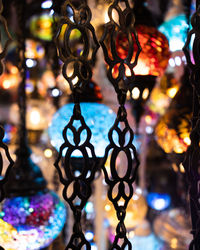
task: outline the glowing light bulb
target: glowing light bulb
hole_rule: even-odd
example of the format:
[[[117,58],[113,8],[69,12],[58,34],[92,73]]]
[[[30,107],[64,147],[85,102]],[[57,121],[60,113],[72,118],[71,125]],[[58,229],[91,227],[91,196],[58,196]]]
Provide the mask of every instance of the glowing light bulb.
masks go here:
[[[145,118],[145,120],[147,124],[151,124],[152,120],[151,116],[150,115],[146,115]]]
[[[18,68],[16,66],[12,66],[10,70],[11,74],[17,74],[18,72]]]
[[[147,99],[149,95],[149,89],[147,88],[145,88],[142,94],[142,98],[145,99]]]
[[[61,94],[60,93],[59,89],[56,89],[56,88],[52,90],[52,95],[53,97],[57,97]]]
[[[169,88],[167,91],[167,95],[171,98],[175,98],[174,97],[176,94],[178,90],[178,87],[171,87],[173,88]]]
[[[140,91],[138,87],[134,87],[132,91],[132,95],[133,99],[138,99],[140,95]]]
[[[135,235],[134,231],[130,231],[129,234],[129,238],[133,238]]]
[[[180,163],[179,168],[180,168],[180,172],[183,173],[185,173],[185,169],[182,163]]]
[[[178,240],[176,238],[172,238],[171,241],[171,243],[170,244],[172,249],[176,249],[177,248]]]
[[[191,143],[191,139],[188,137],[186,137],[182,140],[189,146]]]
[[[174,60],[175,60],[175,64],[178,66],[182,65],[181,64],[181,58],[178,56],[176,56]]]
[[[4,89],[9,89],[11,86],[11,81],[7,79],[3,81],[2,85]]]
[[[48,9],[52,7],[53,3],[51,0],[46,0],[48,1],[44,1],[41,5],[41,8],[46,9]]]
[[[169,59],[169,64],[171,67],[175,67],[176,64],[175,63],[174,59],[172,58]]]
[[[91,241],[94,237],[94,236],[93,232],[89,231],[88,230],[85,234],[86,239],[89,241]]]
[[[51,158],[53,154],[51,149],[46,149],[44,152],[45,157],[47,158]]]
[[[26,60],[26,65],[28,68],[32,68],[32,67],[36,66],[37,63],[36,60],[30,59],[30,58]]]
[[[107,212],[111,210],[111,206],[110,205],[106,205],[105,207],[105,211],[107,211]]]
[[[127,91],[127,100],[130,100],[131,95],[130,91]]]
[[[73,85],[75,85],[78,81],[78,77],[76,76],[72,81]]]
[[[167,194],[151,193],[150,192],[147,196],[147,201],[149,206],[154,209],[160,211],[166,209],[168,206],[169,208],[170,202],[171,204],[171,199],[169,195]]]
[[[38,125],[40,123],[41,117],[39,110],[37,108],[33,108],[31,111],[30,116],[30,122],[34,125]]]

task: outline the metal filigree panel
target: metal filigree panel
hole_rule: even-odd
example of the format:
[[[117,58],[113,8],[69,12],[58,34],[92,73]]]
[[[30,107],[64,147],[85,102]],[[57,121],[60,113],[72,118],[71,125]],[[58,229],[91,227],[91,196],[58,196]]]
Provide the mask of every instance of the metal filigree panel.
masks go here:
[[[200,143],[200,94],[200,38],[200,1],[196,1],[196,11],[192,17],[191,22],[192,26],[192,30],[188,34],[187,40],[183,49],[185,53],[187,60],[188,65],[191,71],[190,77],[191,83],[193,87],[193,110],[192,127],[192,131],[190,136],[191,140],[191,144],[188,148],[185,159],[183,164],[185,168],[189,186],[190,202],[191,215],[192,223],[192,229],[193,239],[190,245],[189,250],[196,250],[200,249]],[[192,46],[192,51],[190,51],[190,46]]]
[[[2,48],[2,50],[0,54],[0,74],[4,73],[3,72],[3,66],[2,61],[4,58],[6,54],[6,52],[10,43],[11,43],[12,39],[8,30],[7,23],[4,17],[2,16],[3,8],[2,0],[0,0],[0,24],[2,25],[6,35],[7,35],[7,39],[5,43],[4,48]],[[1,40],[1,35],[0,38],[0,42],[2,45]]]
[[[4,187],[5,183],[7,182],[9,173],[14,163],[11,157],[10,156],[7,145],[3,142],[4,134],[4,130],[0,125],[0,147],[4,152],[4,154],[1,150],[0,155],[0,176],[2,176],[3,167],[3,161],[2,152],[7,158],[9,163],[2,179],[0,179],[0,201],[1,203],[5,196]],[[4,17],[2,16],[3,8],[2,0],[0,0],[0,23],[2,24],[3,28],[4,29],[7,36],[7,39],[3,48],[0,54],[0,76],[3,72],[3,67],[2,60],[3,60],[5,56],[9,45],[12,40],[12,39],[8,30],[7,23]],[[0,43],[1,41],[1,32],[0,34]],[[0,245],[0,249],[1,249],[3,250],[3,249]]]
[[[105,30],[100,42],[101,46],[102,46],[106,62],[108,65],[108,77],[116,90],[120,107],[119,106],[117,117],[113,126],[108,133],[110,143],[106,149],[102,165],[105,177],[105,180],[108,185],[108,197],[115,207],[119,222],[116,229],[116,233],[114,241],[110,249],[133,249],[126,235],[126,228],[124,222],[127,206],[133,194],[133,182],[135,181],[137,169],[139,164],[135,147],[133,143],[134,134],[127,121],[127,113],[125,107],[126,94],[129,89],[131,90],[134,84],[134,73],[133,68],[136,66],[138,57],[141,50],[140,46],[134,26],[135,19],[134,17],[133,10],[131,9],[127,0],[119,1],[120,0],[115,0],[108,10],[108,14],[110,21],[105,26]],[[116,42],[120,34],[126,35],[129,45],[128,55],[124,58],[119,57],[116,51]],[[127,166],[122,177],[116,163],[116,162],[120,152],[124,153],[127,160]],[[111,175],[109,176],[108,172],[105,166],[106,161],[109,153],[111,153],[110,168]],[[114,67],[118,66],[118,77],[113,76]],[[118,14],[118,21],[113,18],[114,12]],[[117,134],[118,138],[118,141],[114,140],[113,134]],[[134,41],[137,45],[137,51],[134,51]],[[124,3],[124,9],[120,8],[120,3]],[[129,74],[126,73],[128,68]]]
[[[3,186],[6,182],[8,178],[9,173],[14,162],[13,161],[10,156],[7,145],[3,142],[4,134],[4,130],[0,125],[0,148],[2,148],[5,153],[6,156],[9,162],[9,164],[5,172],[4,177],[3,179],[0,179],[0,203],[4,198],[4,191]],[[3,165],[3,161],[2,154],[0,151],[0,176],[2,175]]]
[[[82,211],[92,192],[91,187],[97,168],[97,160],[95,154],[93,145],[90,143],[91,135],[91,130],[86,124],[82,115],[79,102],[79,96],[84,90],[85,86],[92,76],[92,66],[94,63],[96,53],[99,46],[93,27],[90,23],[91,17],[91,12],[85,0],[78,6],[74,6],[70,0],[66,0],[62,8],[62,17],[60,22],[58,25],[58,31],[56,37],[56,42],[60,58],[64,64],[62,69],[63,75],[68,82],[72,91],[75,103],[72,117],[64,129],[63,134],[64,142],[61,146],[58,158],[55,163],[55,167],[57,168],[61,182],[64,186],[63,192],[63,196],[70,206],[74,215],[74,223],[72,236],[66,248],[67,249],[91,249],[90,243],[86,239],[82,231],[81,220]],[[70,45],[70,38],[73,30],[77,30],[81,33],[82,48],[80,53],[73,51]],[[80,172],[77,177],[73,165],[73,153],[76,149],[81,152],[83,159],[83,163],[80,167]],[[62,29],[66,29],[64,31],[63,39],[61,40],[60,36]],[[68,133],[73,134],[73,142],[68,135]],[[72,13],[71,19],[68,15],[67,10]],[[62,160],[63,150],[65,155],[62,165]],[[64,169],[64,173],[62,172],[62,168]]]

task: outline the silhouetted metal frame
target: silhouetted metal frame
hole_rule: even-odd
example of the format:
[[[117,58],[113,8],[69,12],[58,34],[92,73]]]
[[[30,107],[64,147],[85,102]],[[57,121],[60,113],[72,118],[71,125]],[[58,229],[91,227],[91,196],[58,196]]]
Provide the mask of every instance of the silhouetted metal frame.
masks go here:
[[[200,163],[199,165],[200,159],[200,103],[200,1],[198,0],[196,2],[196,11],[192,17],[191,21],[192,27],[188,34],[187,40],[183,49],[184,52],[187,59],[187,64],[191,71],[190,76],[190,81],[193,87],[193,107],[192,130],[190,136],[191,140],[191,144],[188,148],[185,159],[183,163],[188,181],[189,189],[190,201],[190,205],[192,225],[192,229],[193,239],[189,247],[190,250],[200,250]],[[190,51],[190,45],[193,40],[192,51]],[[192,39],[194,35],[194,40]]]
[[[74,6],[70,0],[67,0],[62,7],[62,16],[60,21],[58,24],[58,31],[55,38],[56,45],[58,49],[60,59],[63,61],[62,73],[69,84],[72,92],[75,105],[74,104],[73,114],[69,122],[64,129],[63,132],[64,143],[61,145],[58,157],[55,163],[55,167],[57,168],[61,182],[64,186],[63,192],[63,196],[70,206],[74,215],[74,223],[72,235],[66,249],[81,249],[86,246],[86,249],[91,249],[90,243],[86,239],[82,230],[81,221],[82,211],[92,192],[91,186],[97,170],[97,158],[95,154],[94,147],[90,142],[91,136],[91,131],[85,122],[81,112],[79,100],[79,96],[82,92],[85,86],[92,76],[92,67],[94,64],[96,53],[99,47],[95,34],[94,27],[90,24],[91,16],[91,12],[85,0],[77,7]],[[78,29],[81,32],[83,40],[83,49],[82,54],[76,55],[72,52],[69,44],[70,40],[70,34],[74,29]],[[74,175],[70,161],[72,155],[75,150],[79,150],[84,158],[84,163],[85,163],[79,176]],[[64,35],[63,41],[60,41],[60,33],[64,24],[68,24],[67,25]],[[73,21],[67,15],[67,8],[70,8],[73,13]],[[73,143],[68,137],[67,132],[70,130],[73,134]],[[68,72],[68,68],[71,63],[73,67],[73,73],[69,75]],[[86,137],[84,141],[81,141],[81,135],[84,130],[86,133]],[[75,121],[79,121],[80,125],[78,129],[75,128],[74,123]],[[66,151],[62,166],[62,158],[64,149]],[[76,83],[73,83],[73,79],[77,79]],[[80,203],[76,203],[78,198]],[[62,172],[62,168],[64,168],[64,173]],[[69,195],[70,188],[72,191]]]
[[[136,31],[134,27],[135,19],[132,8],[131,9],[127,0],[120,1],[118,0],[114,0],[108,10],[108,15],[111,21],[106,24],[104,33],[100,41],[104,54],[105,60],[108,66],[108,78],[114,87],[117,94],[118,100],[120,106],[118,110],[117,117],[114,124],[108,134],[110,143],[106,148],[104,158],[101,165],[105,176],[105,180],[108,185],[108,198],[114,205],[119,222],[117,226],[115,238],[110,249],[126,249],[124,248],[132,249],[132,246],[126,235],[126,228],[124,222],[126,214],[126,209],[134,191],[133,188],[133,184],[136,178],[136,175],[139,163],[135,146],[133,144],[134,134],[127,121],[127,113],[124,105],[126,100],[127,91],[132,89],[134,85],[134,72],[133,70],[137,63],[138,57],[141,50]],[[126,58],[120,58],[116,49],[116,44],[117,36],[121,33],[126,35],[128,39],[129,47],[128,53]],[[124,152],[127,158],[127,168],[123,177],[120,176],[117,168],[117,157],[120,152]],[[105,166],[105,163],[108,157],[111,152],[110,169],[111,176],[110,177]],[[115,79],[112,73],[114,67],[118,64],[119,73]],[[114,10],[118,13],[118,24],[113,18],[112,14]],[[118,136],[118,142],[114,141],[113,136],[114,131]],[[130,70],[131,74],[130,76],[126,76],[126,67]],[[120,2],[125,3],[125,9],[120,9]],[[137,51],[134,51],[134,42],[136,43]],[[117,194],[115,193],[117,188]]]
[[[3,142],[4,134],[4,130],[2,126],[0,126],[0,148],[4,151],[9,163],[3,177],[0,181],[0,202],[2,202],[5,196],[4,187],[5,183],[7,182],[10,171],[14,163],[9,153],[9,151],[7,145]],[[3,65],[2,60],[4,59],[7,52],[8,47],[12,40],[12,39],[8,30],[7,23],[4,17],[2,16],[3,8],[2,0],[0,0],[0,24],[4,26],[3,27],[7,36],[7,39],[3,48],[0,54],[0,76],[3,72]],[[3,167],[3,161],[2,152],[0,152],[0,176],[2,175]],[[0,249],[3,250],[3,249],[0,245]],[[0,37],[1,39],[1,35],[0,33]]]

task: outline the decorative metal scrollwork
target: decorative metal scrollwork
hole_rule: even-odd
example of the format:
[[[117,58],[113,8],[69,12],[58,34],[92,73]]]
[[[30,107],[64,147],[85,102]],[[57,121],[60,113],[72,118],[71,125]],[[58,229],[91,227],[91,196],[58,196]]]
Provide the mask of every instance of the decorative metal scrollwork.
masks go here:
[[[188,65],[191,71],[190,78],[191,83],[193,87],[193,104],[192,132],[190,136],[191,140],[191,144],[188,148],[185,159],[183,164],[185,168],[189,186],[190,202],[191,215],[192,223],[192,229],[193,239],[190,245],[189,250],[195,250],[200,249],[200,143],[200,81],[200,26],[200,1],[196,0],[196,11],[192,17],[191,22],[192,26],[192,30],[188,34],[187,40],[183,49],[185,53],[187,60]],[[193,40],[192,49],[192,53],[190,50],[190,45]],[[192,39],[194,35],[194,40]]]
[[[5,152],[5,156],[6,156],[9,162],[9,164],[4,174],[4,176],[1,180],[0,178],[0,203],[3,200],[5,195],[4,190],[4,186],[8,179],[8,176],[11,169],[14,163],[9,153],[7,145],[3,142],[4,135],[4,131],[3,127],[0,126],[0,148]],[[3,67],[2,60],[3,60],[5,56],[9,45],[12,40],[12,39],[8,30],[7,23],[5,19],[2,15],[3,9],[3,5],[2,0],[0,0],[0,21],[3,26],[3,27],[8,38],[0,54],[0,76],[3,72]],[[3,167],[3,161],[2,152],[0,152],[0,176],[2,175]],[[1,247],[0,245],[0,249],[3,250],[5,250]],[[1,41],[1,33],[0,35],[0,43]]]
[[[95,34],[93,26],[90,24],[91,16],[91,12],[85,0],[80,6],[75,7],[70,0],[66,0],[62,8],[62,17],[58,26],[58,31],[56,37],[56,44],[59,51],[59,55],[64,64],[62,69],[63,75],[69,84],[73,95],[75,104],[72,117],[63,131],[64,142],[61,146],[58,158],[55,163],[55,167],[57,168],[61,182],[64,186],[63,192],[63,196],[70,206],[74,215],[74,220],[73,233],[66,249],[82,249],[82,247],[87,247],[83,249],[91,249],[90,243],[86,239],[82,231],[81,222],[81,213],[92,192],[91,187],[97,168],[97,160],[95,154],[93,145],[90,143],[91,135],[91,130],[86,124],[82,115],[79,102],[79,96],[84,90],[85,85],[92,78],[92,66],[94,63],[96,53],[99,47]],[[81,33],[82,49],[80,53],[73,51],[70,45],[70,35],[73,30],[77,30]],[[80,166],[80,172],[78,176],[73,168],[73,151],[78,150],[82,155],[84,163]],[[62,28],[65,28],[63,39],[60,43],[60,36]],[[64,170],[64,175],[62,174],[61,157],[64,156],[63,166]],[[72,14],[71,18],[67,16],[67,11],[69,9]],[[73,134],[73,140],[72,142],[68,134],[69,133]],[[69,75],[69,69],[71,70]]]
[[[62,70],[63,75],[68,82],[73,93],[84,90],[82,85],[91,79],[92,75],[92,70],[91,68],[95,61],[95,56],[99,46],[98,42],[96,38],[94,28],[90,23],[91,19],[91,12],[88,6],[85,1],[76,8],[73,5],[70,0],[67,0],[62,7],[62,17],[58,26],[58,32],[56,36],[56,44],[59,51],[59,55],[64,64]],[[70,46],[70,36],[73,30],[77,30],[81,33],[83,45],[83,48],[79,54],[74,54]],[[64,33],[64,37],[62,43],[59,42],[60,33],[64,25],[67,25]],[[73,13],[72,18],[68,17],[67,8]],[[70,65],[73,70],[70,70]]]
[[[8,30],[7,23],[4,17],[2,16],[3,8],[2,0],[0,0],[0,23],[2,24],[6,34],[8,38],[6,41],[6,42],[3,49],[2,48],[2,52],[0,54],[0,74],[4,73],[3,72],[3,66],[2,61],[4,58],[6,54],[7,49],[9,45],[12,40],[11,36]],[[1,39],[0,37],[0,41],[1,43]]]
[[[4,134],[4,130],[0,125],[0,148],[2,148],[5,152],[5,154],[9,162],[9,164],[5,173],[4,178],[0,180],[0,203],[4,198],[4,191],[3,186],[6,182],[8,178],[8,176],[12,166],[14,163],[11,157],[10,156],[7,145],[3,142]],[[3,168],[3,160],[1,152],[0,154],[0,176],[1,176]]]
[[[104,52],[105,59],[108,65],[108,77],[115,89],[117,93],[120,106],[118,110],[117,117],[113,126],[110,130],[108,135],[110,143],[106,149],[102,165],[105,177],[105,180],[108,185],[108,197],[115,207],[119,222],[116,229],[116,233],[114,241],[110,249],[126,249],[124,248],[133,249],[126,235],[126,230],[124,222],[127,206],[133,194],[133,182],[135,181],[137,169],[139,164],[135,147],[133,144],[134,134],[127,121],[127,113],[125,107],[125,103],[127,91],[134,87],[134,75],[133,68],[136,66],[138,57],[141,50],[140,46],[134,26],[135,21],[133,11],[130,7],[127,0],[119,1],[119,0],[115,0],[108,10],[108,14],[111,21],[105,25],[105,30],[100,43]],[[120,58],[116,51],[116,42],[120,34],[127,36],[129,44],[129,50],[126,58]],[[123,176],[120,175],[116,165],[116,159],[120,152],[124,152],[127,159],[127,168]],[[111,176],[109,176],[105,165],[109,152],[111,152],[110,168]],[[119,24],[113,18],[114,9],[118,15]],[[118,66],[118,77],[113,76],[114,67]],[[114,133],[118,135],[118,143],[112,138]],[[119,2],[125,3],[125,9],[121,10]],[[134,51],[134,41],[137,45],[137,51]],[[126,76],[126,70],[128,67],[130,74]],[[115,190],[117,190],[117,194],[115,194]]]

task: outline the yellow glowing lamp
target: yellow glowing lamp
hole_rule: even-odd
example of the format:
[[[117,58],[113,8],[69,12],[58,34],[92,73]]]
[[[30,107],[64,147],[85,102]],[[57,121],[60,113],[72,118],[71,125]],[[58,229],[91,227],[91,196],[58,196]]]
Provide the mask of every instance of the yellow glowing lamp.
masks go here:
[[[36,16],[32,17],[30,24],[30,29],[32,34],[36,37],[42,40],[49,41],[51,41],[53,37],[53,21],[54,23],[53,17],[47,14],[43,14],[39,16]]]
[[[130,229],[135,227],[142,222],[145,217],[147,212],[147,204],[144,197],[141,193],[141,189],[137,188],[131,200],[130,201],[126,211],[125,224],[127,229]],[[112,204],[107,198],[105,202],[104,209],[106,214],[106,218],[107,218],[109,222],[111,227],[115,228],[119,222],[118,218],[117,220],[116,212],[113,205]]]

